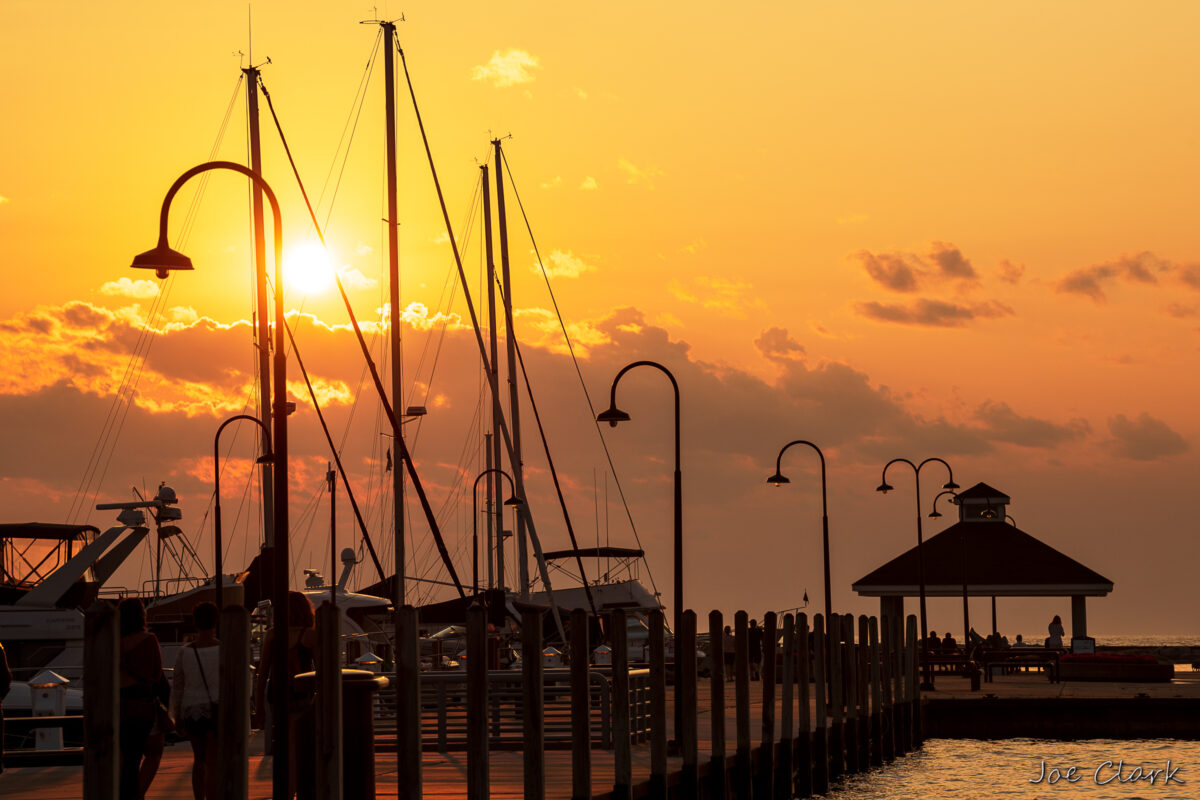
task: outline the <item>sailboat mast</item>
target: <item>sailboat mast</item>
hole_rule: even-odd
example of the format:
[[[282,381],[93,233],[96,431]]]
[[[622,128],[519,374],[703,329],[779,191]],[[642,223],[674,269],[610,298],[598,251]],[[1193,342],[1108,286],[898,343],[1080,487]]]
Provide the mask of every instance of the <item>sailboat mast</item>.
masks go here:
[[[398,218],[396,162],[395,81],[394,61],[396,25],[392,22],[380,22],[383,32],[385,59],[385,95],[386,159],[388,213],[387,221],[389,256],[389,324],[391,355],[391,401],[398,423],[395,435],[402,438],[403,407],[401,333],[400,328],[400,298],[398,252]],[[406,604],[404,520],[404,478],[403,449],[393,442],[394,469],[393,476],[395,576],[394,601],[396,610]]]
[[[495,297],[496,274],[493,250],[490,190],[487,163],[480,166],[482,172],[484,229],[486,258],[490,356],[489,369],[490,386],[498,386],[498,354],[497,315]],[[505,576],[503,552],[503,517],[496,506],[489,505],[488,529],[495,549],[498,584],[496,588],[505,589]],[[492,435],[489,441],[488,467],[502,469],[500,437],[497,433],[503,415],[498,394],[492,392]],[[495,497],[498,503],[503,489],[499,473],[489,473],[487,482],[489,498]]]
[[[259,374],[259,414],[265,430],[271,430],[271,414],[270,338],[266,278],[266,254],[263,198],[261,188],[251,180],[254,250],[254,270],[256,309],[256,344]],[[259,70],[252,66],[243,70],[247,84],[247,105],[250,154],[250,169],[257,175],[262,176],[258,97]],[[260,466],[260,485],[265,547],[273,547],[275,543],[273,513],[273,464],[265,460]],[[260,441],[260,455],[265,457],[271,448],[265,436]]]
[[[521,449],[518,379],[516,371],[515,334],[513,319],[513,300],[503,186],[501,141],[497,139],[492,141],[495,151],[497,206],[501,263],[501,273],[504,290],[504,307],[505,319],[511,429],[513,448],[511,468],[513,481],[517,496],[525,498]],[[517,515],[516,529],[519,585],[519,595],[524,601],[529,595],[529,582],[526,521],[523,513]]]

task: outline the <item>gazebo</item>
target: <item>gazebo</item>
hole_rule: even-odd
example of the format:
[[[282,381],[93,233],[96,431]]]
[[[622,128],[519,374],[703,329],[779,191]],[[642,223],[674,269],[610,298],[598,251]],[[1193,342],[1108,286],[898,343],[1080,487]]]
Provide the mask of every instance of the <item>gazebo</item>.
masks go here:
[[[926,597],[963,597],[964,583],[968,596],[1002,597],[1071,597],[1071,638],[1087,638],[1086,598],[1106,596],[1114,587],[1110,580],[1010,523],[1005,510],[1011,498],[982,482],[956,495],[960,521],[924,542]],[[920,594],[918,550],[916,545],[853,583],[851,588],[861,596],[879,597],[881,615],[904,615],[904,598]]]

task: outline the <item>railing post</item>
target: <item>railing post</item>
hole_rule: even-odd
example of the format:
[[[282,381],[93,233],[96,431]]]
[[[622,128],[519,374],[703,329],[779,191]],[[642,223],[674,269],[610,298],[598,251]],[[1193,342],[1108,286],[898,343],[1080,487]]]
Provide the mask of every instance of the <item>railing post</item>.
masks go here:
[[[474,602],[467,608],[467,722],[468,798],[472,800],[487,800],[490,794],[489,781],[489,758],[487,704],[488,690],[486,610],[480,602]]]
[[[814,678],[813,691],[815,702],[815,722],[813,756],[814,760],[813,790],[818,794],[828,794],[830,786],[830,772],[829,739],[827,725],[826,661],[825,654],[826,639],[824,627],[824,619],[820,613],[814,616],[813,635],[814,649],[813,658]]]
[[[250,698],[250,682],[248,666],[250,662],[250,628],[248,611],[241,605],[226,605],[221,612],[220,627],[219,699],[220,703],[218,739],[218,786],[222,800],[245,800],[248,796],[248,753]]]
[[[630,798],[632,788],[632,751],[630,717],[629,669],[628,660],[628,640],[625,610],[617,608],[609,613],[609,625],[612,654],[613,736],[614,744],[614,775],[613,796],[618,800]]]
[[[407,604],[395,612],[396,660],[396,674],[397,784],[398,800],[421,800],[422,794],[421,759],[422,745],[418,629],[417,610],[412,606]]]
[[[723,623],[723,616],[720,611],[712,610],[709,616],[709,628],[711,661],[710,686],[711,751],[708,795],[713,800],[725,800],[727,794],[726,785],[725,674],[725,645]]]
[[[870,693],[870,740],[869,757],[871,766],[881,766],[883,762],[882,699],[880,675],[880,651],[878,637],[878,619],[871,616],[868,620],[868,630],[869,644],[868,648]]]
[[[681,630],[677,638],[676,659],[676,669],[681,671],[677,677],[680,688],[682,707],[680,717],[682,724],[682,730],[679,738],[682,752],[682,766],[681,787],[684,797],[699,797],[698,742],[696,615],[694,611],[687,610],[682,613]]]
[[[777,618],[775,612],[764,613],[760,677],[762,713],[758,771],[755,798],[771,798],[773,793],[773,780],[775,741],[775,694]]]
[[[343,699],[340,657],[340,613],[334,604],[325,603],[316,610],[317,656],[315,660],[316,682],[316,727],[317,761],[315,770],[318,796],[332,800],[340,800],[343,794]],[[222,657],[226,646],[225,632],[222,631]],[[222,681],[221,694],[223,700],[225,685]]]
[[[85,611],[84,628],[84,658],[87,668],[84,672],[83,717],[84,749],[83,800],[116,800],[118,793],[119,764],[118,757],[119,722],[119,630],[115,606],[107,601],[98,600]]]
[[[783,620],[781,687],[781,731],[779,753],[779,762],[775,775],[775,786],[773,797],[777,800],[790,800],[792,795],[794,755],[794,716],[793,709],[795,694],[795,623],[792,614],[785,614]]]
[[[841,643],[842,623],[842,615],[832,614],[826,622],[826,629],[829,670],[829,700],[832,711],[832,723],[829,733],[829,759],[831,778],[843,775],[846,771],[845,750],[844,684],[842,670],[842,647]]]
[[[798,736],[795,749],[797,766],[794,784],[797,797],[810,797],[813,792],[813,743],[810,681],[812,660],[810,656],[808,618],[804,612],[797,616],[796,631],[796,646],[798,654],[797,664],[798,668],[797,681],[799,692],[798,700],[799,720]]]
[[[738,800],[748,800],[752,795],[750,724],[748,614],[740,610],[735,613],[734,633],[735,637],[735,731],[736,735],[735,770],[733,777],[733,795]]]
[[[667,794],[667,755],[666,672],[665,649],[665,619],[661,610],[653,610],[649,616],[649,627],[651,743],[650,797],[666,799]]]
[[[591,778],[591,750],[589,683],[588,675],[590,647],[588,632],[588,614],[580,608],[571,612],[571,644],[570,653],[572,720],[572,800],[588,800],[592,797]]]
[[[542,630],[543,622],[543,610],[525,606],[521,607],[522,618],[523,735],[524,800],[545,800],[544,738],[544,687],[542,658],[541,654],[543,642]]]

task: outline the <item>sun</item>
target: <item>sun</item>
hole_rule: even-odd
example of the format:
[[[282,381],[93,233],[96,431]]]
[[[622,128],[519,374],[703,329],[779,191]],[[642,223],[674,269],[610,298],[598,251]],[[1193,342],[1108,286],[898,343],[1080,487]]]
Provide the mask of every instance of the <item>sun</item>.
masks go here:
[[[333,285],[334,279],[331,256],[327,249],[317,242],[308,242],[294,248],[283,263],[285,278],[288,286],[306,295],[323,293]]]

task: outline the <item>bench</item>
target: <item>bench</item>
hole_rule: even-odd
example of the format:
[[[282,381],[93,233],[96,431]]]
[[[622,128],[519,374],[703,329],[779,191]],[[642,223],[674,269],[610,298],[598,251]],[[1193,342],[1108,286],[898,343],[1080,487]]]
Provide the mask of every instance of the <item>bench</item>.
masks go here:
[[[1059,660],[1063,651],[1056,649],[1033,647],[1003,649],[982,649],[979,656],[986,682],[992,682],[996,668],[1003,670],[1010,668],[1014,671],[1018,669],[1041,669],[1046,675],[1048,680],[1055,683],[1059,682]]]

